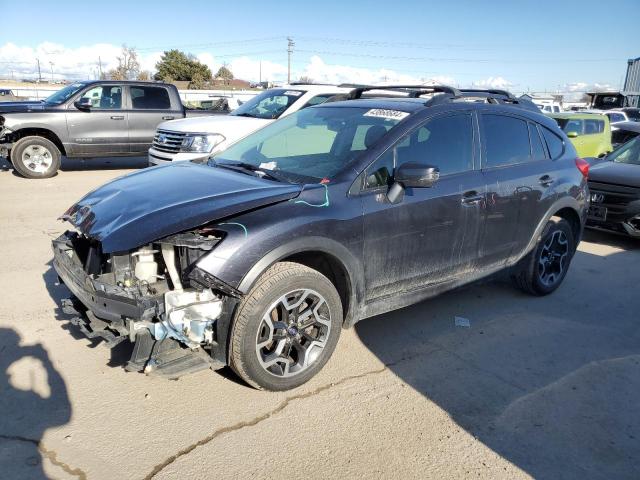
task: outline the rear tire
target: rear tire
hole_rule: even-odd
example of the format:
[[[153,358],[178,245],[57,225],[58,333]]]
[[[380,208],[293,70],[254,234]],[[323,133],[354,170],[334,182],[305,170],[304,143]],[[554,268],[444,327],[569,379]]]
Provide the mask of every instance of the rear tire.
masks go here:
[[[567,272],[576,248],[573,232],[569,223],[564,219],[557,217],[552,217],[545,227],[535,248],[518,262],[512,274],[512,280],[517,287],[527,293],[538,296],[548,295],[557,289],[562,282]]]
[[[61,152],[55,144],[46,138],[38,136],[28,136],[20,139],[13,146],[11,152],[11,162],[15,170],[22,176],[26,178],[35,179],[49,178],[55,175],[59,168],[61,163]]]
[[[290,262],[280,262],[269,268],[260,278],[238,307],[231,330],[229,365],[242,379],[255,388],[276,391],[289,390],[305,383],[321,370],[332,354],[339,338],[343,316],[341,300],[333,284],[321,273],[303,265]]]

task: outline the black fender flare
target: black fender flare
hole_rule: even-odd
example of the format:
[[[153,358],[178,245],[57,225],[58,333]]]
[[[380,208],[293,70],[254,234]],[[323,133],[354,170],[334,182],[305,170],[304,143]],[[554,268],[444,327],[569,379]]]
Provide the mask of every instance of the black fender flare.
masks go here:
[[[526,247],[515,260],[517,262],[529,253],[536,245],[548,221],[560,211],[564,209],[568,208],[574,211],[580,220],[580,236],[575,239],[576,243],[576,247],[580,240],[586,218],[585,214],[581,214],[582,208],[578,200],[571,196],[563,196],[554,202],[541,219],[536,228],[532,237]]]
[[[327,237],[314,237],[297,238],[275,248],[262,257],[244,276],[236,289],[244,294],[248,293],[259,277],[272,265],[294,254],[315,251],[321,252],[331,256],[341,263],[346,273],[349,286],[349,311],[345,312],[344,327],[352,326],[357,320],[357,314],[361,309],[359,308],[364,298],[364,271],[362,263],[343,245]]]

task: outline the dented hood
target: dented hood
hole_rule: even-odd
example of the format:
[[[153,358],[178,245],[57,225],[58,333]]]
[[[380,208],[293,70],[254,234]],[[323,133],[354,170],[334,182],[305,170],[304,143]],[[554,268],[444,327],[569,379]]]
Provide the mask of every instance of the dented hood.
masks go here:
[[[220,168],[185,162],[147,169],[114,180],[91,192],[67,210],[61,218],[70,222],[80,231],[89,237],[101,241],[104,253],[127,251],[166,236],[252,209],[293,198],[299,194],[301,186],[267,180]]]

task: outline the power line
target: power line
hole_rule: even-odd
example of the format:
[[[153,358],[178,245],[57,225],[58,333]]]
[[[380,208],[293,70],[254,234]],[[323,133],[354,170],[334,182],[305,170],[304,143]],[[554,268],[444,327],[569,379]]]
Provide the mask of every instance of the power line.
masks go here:
[[[293,48],[295,45],[292,38],[291,37],[287,37],[287,50],[288,58],[287,79],[287,83],[290,84],[291,80],[291,57],[293,52]]]
[[[344,52],[313,50],[297,50],[298,52],[303,53],[334,56],[355,57],[371,58],[393,60],[419,61],[434,62],[487,63],[495,62],[498,63],[559,63],[557,62],[567,63],[567,59],[532,59],[528,58],[514,59],[501,59],[497,58],[493,59],[481,58],[454,58],[432,57],[418,57],[390,55],[368,54],[352,52]],[[570,62],[588,62],[592,63],[607,62],[619,62],[623,60],[608,58],[606,59],[571,59]]]
[[[220,46],[237,45],[255,43],[263,43],[281,41],[286,37],[279,36],[277,37],[271,37],[231,41],[213,42],[194,44],[179,44],[136,48],[137,51],[166,50],[175,49],[199,49]]]

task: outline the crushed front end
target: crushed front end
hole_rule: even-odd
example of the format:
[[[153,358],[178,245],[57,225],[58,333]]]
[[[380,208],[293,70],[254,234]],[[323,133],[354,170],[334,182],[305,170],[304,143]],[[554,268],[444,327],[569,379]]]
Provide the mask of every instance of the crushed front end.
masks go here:
[[[53,241],[54,267],[61,281],[69,288],[74,297],[63,301],[63,310],[72,316],[72,321],[90,338],[101,337],[110,348],[126,340],[134,342],[134,349],[126,368],[131,371],[142,371],[172,378],[205,368],[219,368],[224,366],[226,334],[220,336],[221,326],[227,326],[239,293],[198,268],[196,264],[201,257],[211,251],[222,237],[206,227],[188,232],[172,235],[127,252],[103,254],[100,242],[80,233],[68,231]]]

